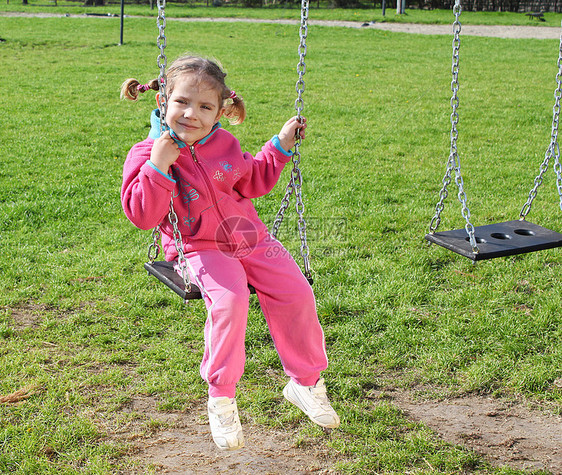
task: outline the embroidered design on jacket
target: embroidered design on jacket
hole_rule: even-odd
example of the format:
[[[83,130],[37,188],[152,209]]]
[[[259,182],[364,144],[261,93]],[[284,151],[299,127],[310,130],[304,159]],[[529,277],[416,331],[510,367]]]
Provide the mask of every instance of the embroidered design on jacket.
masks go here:
[[[193,188],[189,190],[183,195],[187,195],[188,196],[184,196],[184,202],[188,202],[197,200],[200,196],[198,192]]]
[[[218,164],[226,171],[230,171],[232,170],[232,166],[229,162],[225,161],[222,161]]]
[[[200,196],[196,188],[194,187],[187,181],[181,177],[177,176],[177,175],[172,168],[172,175],[178,184],[179,192],[178,194],[174,194],[174,198],[181,195],[183,203],[187,204],[188,203],[196,200],[200,198]]]
[[[172,175],[178,184],[179,190],[177,194],[174,191],[173,196],[174,198],[180,196],[182,201],[187,207],[187,216],[182,216],[182,223],[186,226],[192,231],[192,225],[195,221],[195,218],[191,216],[191,210],[190,203],[201,198],[196,188],[194,187],[187,181],[181,177],[176,173],[174,168],[172,168]]]

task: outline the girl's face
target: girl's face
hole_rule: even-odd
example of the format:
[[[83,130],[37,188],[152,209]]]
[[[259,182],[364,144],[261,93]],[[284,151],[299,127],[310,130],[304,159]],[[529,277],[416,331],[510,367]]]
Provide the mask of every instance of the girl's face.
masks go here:
[[[176,80],[176,82],[168,100],[166,119],[168,125],[177,135],[181,140],[190,145],[203,138],[209,134],[215,124],[223,114],[224,108],[219,98],[219,93],[207,83],[198,80],[190,74]]]

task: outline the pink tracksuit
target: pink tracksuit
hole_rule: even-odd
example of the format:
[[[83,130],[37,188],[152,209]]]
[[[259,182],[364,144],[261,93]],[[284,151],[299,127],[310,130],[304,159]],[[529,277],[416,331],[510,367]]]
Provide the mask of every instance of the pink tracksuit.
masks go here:
[[[161,223],[163,249],[168,262],[178,259],[172,236],[172,227],[167,217],[170,198],[173,192],[175,209],[191,276],[202,290],[208,313],[205,329],[205,349],[200,371],[203,378],[209,383],[209,395],[234,397],[236,384],[243,374],[245,359],[245,335],[249,305],[248,283],[254,286],[276,348],[287,375],[302,385],[314,385],[327,364],[323,331],[318,320],[313,292],[298,266],[281,244],[270,235],[264,223],[260,220],[250,199],[267,194],[275,185],[290,155],[282,149],[275,138],[267,142],[255,157],[242,152],[238,140],[217,124],[208,136],[191,146],[180,143],[180,156],[171,169],[171,176],[165,175],[152,165],[149,159],[156,134],[153,115],[153,129],[147,139],[133,146],[128,155],[124,167],[121,197],[125,215],[140,229],[150,229]]]

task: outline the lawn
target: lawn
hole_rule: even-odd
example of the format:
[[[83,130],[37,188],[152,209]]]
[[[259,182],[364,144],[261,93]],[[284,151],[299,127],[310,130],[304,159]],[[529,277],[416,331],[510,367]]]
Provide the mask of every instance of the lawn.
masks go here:
[[[477,394],[528,401],[559,414],[562,408],[561,250],[555,250],[477,263],[426,243],[424,238],[436,204],[449,151],[451,42],[450,37],[395,34],[372,30],[320,27],[310,29],[306,72],[305,113],[310,124],[302,147],[305,203],[319,315],[326,334],[330,366],[325,375],[331,397],[344,423],[329,435],[315,429],[282,401],[283,373],[256,301],[252,300],[247,338],[248,361],[237,400],[243,414],[261,427],[297,429],[299,437],[321,441],[342,458],[335,468],[342,473],[523,473],[507,468],[494,468],[469,450],[446,443],[422,425],[411,422],[384,398],[385,387],[423,388],[424,397]],[[142,268],[151,234],[135,229],[122,214],[119,198],[122,166],[129,147],[147,135],[154,98],[144,95],[137,105],[119,100],[119,87],[127,76],[146,82],[157,74],[154,18],[127,18],[124,45],[118,46],[118,19],[78,18],[0,18],[0,60],[4,99],[0,104],[4,125],[0,131],[0,395],[33,386],[36,393],[20,405],[0,404],[0,473],[111,474],[131,467],[128,445],[106,436],[130,423],[122,409],[138,394],[157,398],[160,411],[181,411],[205,397],[206,389],[198,374],[205,310],[200,301],[185,306],[168,289],[149,278]],[[459,148],[473,225],[517,219],[549,144],[559,42],[466,37],[461,48]],[[296,27],[270,24],[168,22],[168,55],[171,59],[188,50],[219,58],[228,71],[228,84],[247,100],[248,116],[243,125],[227,127],[254,154],[294,111],[298,35]],[[561,231],[562,221],[554,175],[549,169],[528,220]],[[273,193],[254,202],[265,223],[273,221],[289,176],[288,168]],[[453,183],[440,230],[464,226]],[[295,212],[288,217],[279,237],[299,256]],[[140,466],[138,473],[149,473],[154,468]]]
[[[405,14],[397,14],[395,9],[386,8],[384,16],[379,3],[375,8],[364,7],[360,8],[332,8],[325,0],[321,2],[310,1],[311,20],[397,22],[402,23],[447,24],[452,23],[452,13],[448,10],[437,9],[431,10],[407,9]],[[171,18],[200,18],[204,17],[227,18],[277,19],[300,19],[300,2],[280,4],[272,3],[261,8],[248,8],[240,6],[224,5],[220,7],[206,6],[202,2],[180,3],[166,2],[166,17]],[[120,15],[121,9],[118,2],[97,7],[85,6],[81,2],[64,0],[55,2],[51,0],[28,0],[28,5],[12,2],[2,6],[2,11],[60,14]],[[463,24],[490,25],[508,25],[543,26],[559,27],[562,19],[561,13],[544,12],[543,22],[523,13],[511,12],[481,12],[464,11],[463,16]],[[154,0],[154,9],[145,4],[126,4],[123,9],[126,16],[157,16],[157,2]]]

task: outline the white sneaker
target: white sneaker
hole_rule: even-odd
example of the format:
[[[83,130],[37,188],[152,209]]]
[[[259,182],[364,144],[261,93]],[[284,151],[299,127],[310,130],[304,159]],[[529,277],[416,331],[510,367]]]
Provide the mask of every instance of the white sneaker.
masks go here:
[[[220,450],[234,450],[244,447],[244,439],[241,424],[239,418],[236,401],[227,397],[209,397],[208,406],[208,414],[213,440]]]
[[[286,399],[301,409],[312,421],[321,426],[327,428],[336,428],[340,425],[340,421],[339,417],[332,407],[326,395],[326,389],[323,378],[320,378],[315,386],[303,386],[299,385],[292,380],[284,387],[283,394]]]

